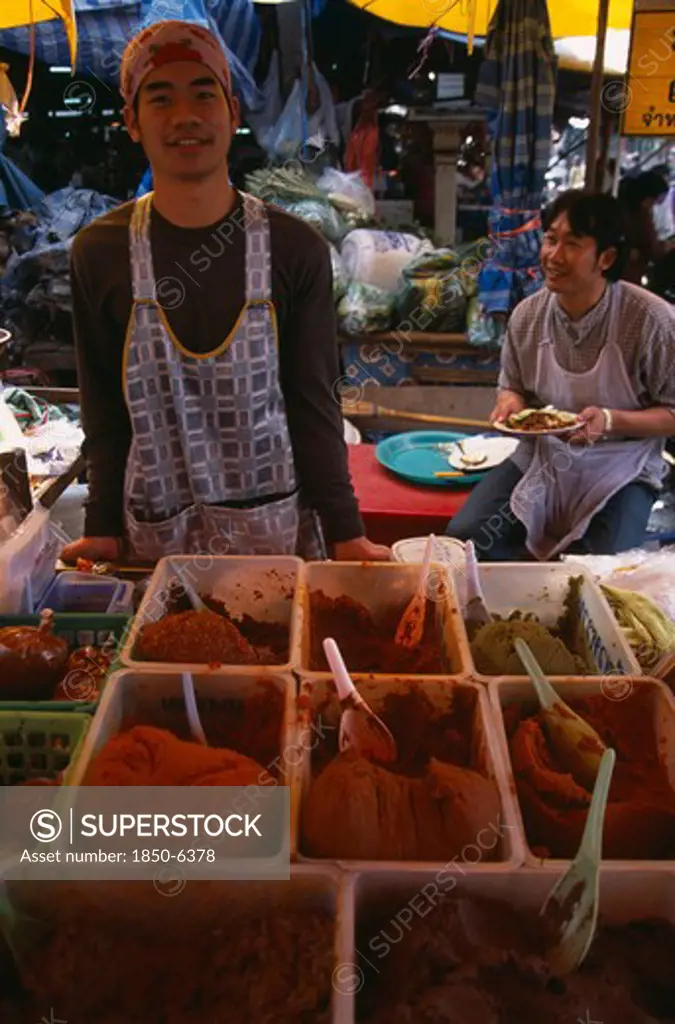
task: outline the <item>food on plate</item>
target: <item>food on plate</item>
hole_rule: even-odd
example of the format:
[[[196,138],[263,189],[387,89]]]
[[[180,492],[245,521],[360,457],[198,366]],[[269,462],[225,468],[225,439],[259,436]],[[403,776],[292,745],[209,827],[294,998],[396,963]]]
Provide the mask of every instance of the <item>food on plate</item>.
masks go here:
[[[442,672],[441,642],[436,625],[434,603],[427,602],[424,636],[419,647],[408,649],[394,643],[398,623],[409,602],[404,601],[376,623],[372,615],[364,605],[346,596],[331,598],[321,591],[317,590],[310,593],[310,668],[315,671],[329,671],[322,644],[325,637],[335,637],[348,669],[353,672],[367,672],[413,674],[437,674]]]
[[[141,660],[170,663],[236,664],[242,665],[257,664],[259,659],[256,651],[232,622],[213,611],[188,611],[167,615],[155,622],[145,623],[136,642],[136,656]]]
[[[539,432],[559,430],[575,426],[579,418],[577,414],[547,407],[543,409],[526,409],[509,416],[506,421],[506,426],[510,429],[526,432]]]
[[[262,766],[251,759],[232,750],[206,747],[198,743],[180,740],[168,731],[149,726],[139,726],[113,736],[92,760],[85,774],[83,785],[92,786],[227,786],[272,785],[271,777]]]
[[[303,817],[303,849],[309,856],[345,859],[431,861],[445,861],[459,855],[464,848],[476,841],[476,835],[500,819],[500,798],[497,786],[473,760],[474,719],[477,711],[473,692],[455,690],[454,706],[447,712],[436,710],[427,697],[417,690],[408,693],[387,695],[381,715],[397,741],[399,760],[386,768],[349,752],[338,753],[333,733],[313,759],[314,776],[305,803]],[[483,860],[495,860],[500,856],[497,839],[483,850]]]
[[[467,468],[476,468],[488,461],[488,456],[485,454],[461,454],[460,460]]]
[[[655,733],[654,688],[638,685],[622,700],[610,700],[604,694],[575,700],[560,694],[572,708],[597,731],[604,743],[616,750],[617,759],[612,779],[604,827],[603,856],[608,859],[672,859],[675,855],[675,796]],[[592,793],[575,781],[550,744],[541,715],[535,707],[517,704],[505,708],[504,717],[515,780],[529,845],[538,855],[569,859],[576,855],[586,821]]]
[[[441,881],[437,887],[443,895],[434,898],[433,890],[422,889],[414,901],[394,900],[376,914],[366,915],[357,930],[357,948],[364,951],[364,974],[355,1017],[360,1024],[488,1024],[519,1022],[567,1024],[577,1021],[619,1021],[623,1024],[668,1024],[674,1020],[675,986],[672,964],[675,953],[675,927],[664,919],[635,920],[625,925],[602,925],[581,968],[563,979],[552,978],[544,953],[552,942],[538,913],[516,910],[509,902],[477,897],[451,897]],[[414,908],[414,919],[408,928],[401,925],[400,907]]]
[[[0,941],[0,1019],[15,1024],[36,1024],[54,1007],[52,1019],[90,1024],[207,1024],[228,1020],[226,1024],[331,1024],[332,1013],[335,925],[333,912],[295,889],[293,882],[232,883],[199,881],[188,885],[177,899],[162,899],[146,880],[132,883],[72,884],[64,899],[61,883],[39,885],[39,898],[13,887],[12,898],[26,915],[47,922],[41,941],[30,947],[22,961],[23,993],[18,985],[2,984],[4,966],[12,978],[9,954],[3,959]]]
[[[608,585],[602,585],[601,589],[607,598],[620,627],[626,636],[641,667],[648,671],[654,668],[664,656],[675,649],[675,623],[646,595],[613,587]]]
[[[52,611],[46,610],[41,613],[40,626],[20,625],[3,627],[0,631],[0,699],[8,701],[26,701],[49,700],[66,669],[68,658],[68,643],[53,632],[54,616]]]
[[[471,650],[477,671],[484,675],[522,675],[526,673],[515,647],[515,640],[519,638],[526,642],[545,673],[551,675],[573,675],[588,672],[587,662],[577,654],[571,652],[561,638],[533,618],[512,618],[507,620],[498,620],[483,626],[476,632],[471,641]]]

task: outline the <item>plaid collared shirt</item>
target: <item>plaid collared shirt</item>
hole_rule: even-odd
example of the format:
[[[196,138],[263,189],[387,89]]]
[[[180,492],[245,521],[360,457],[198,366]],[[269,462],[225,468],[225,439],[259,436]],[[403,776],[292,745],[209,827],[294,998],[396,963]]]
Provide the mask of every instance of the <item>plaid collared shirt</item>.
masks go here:
[[[603,328],[608,313],[612,289],[621,289],[620,335],[616,340],[624,357],[627,371],[642,408],[666,406],[675,414],[675,307],[641,288],[626,282],[618,282],[608,286],[600,302],[578,321],[572,321],[555,300],[552,319],[552,339],[555,356],[561,368],[570,373],[585,373],[593,368],[607,339]],[[510,319],[502,353],[499,386],[523,394],[529,401],[536,401],[535,382],[538,346],[544,330],[548,292],[546,288],[519,304]]]

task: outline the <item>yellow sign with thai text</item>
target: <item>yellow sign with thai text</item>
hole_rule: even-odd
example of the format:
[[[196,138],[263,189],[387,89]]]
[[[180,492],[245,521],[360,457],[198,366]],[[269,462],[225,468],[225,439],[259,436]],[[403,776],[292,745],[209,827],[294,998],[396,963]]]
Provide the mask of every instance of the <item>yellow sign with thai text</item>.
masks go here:
[[[675,6],[671,10],[647,11],[636,11],[634,18],[628,76],[624,100],[625,110],[624,114],[623,135],[640,135],[663,136],[675,134]]]

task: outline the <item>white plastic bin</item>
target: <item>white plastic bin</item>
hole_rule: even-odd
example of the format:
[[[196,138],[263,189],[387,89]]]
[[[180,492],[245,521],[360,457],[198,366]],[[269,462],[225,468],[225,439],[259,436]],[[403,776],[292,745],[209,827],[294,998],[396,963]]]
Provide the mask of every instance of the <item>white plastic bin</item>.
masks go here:
[[[230,614],[237,618],[247,614],[257,621],[282,624],[289,629],[289,654],[282,663],[272,665],[230,666],[245,675],[256,675],[262,672],[282,673],[298,666],[300,651],[300,621],[297,611],[299,600],[299,587],[304,569],[303,560],[294,557],[278,556],[175,556],[159,560],[133,623],[121,655],[123,665],[143,671],[159,669],[206,673],[207,667],[204,663],[168,664],[138,660],[134,651],[138,635],[146,623],[157,621],[166,614],[169,587],[172,581],[185,580],[201,597],[208,596],[224,602]],[[228,666],[221,665],[216,671]]]
[[[653,716],[654,738],[653,750],[665,766],[670,783],[675,792],[675,698],[666,686],[659,681],[644,677],[609,676],[600,680],[587,678],[560,678],[555,680],[555,688],[562,700],[569,703],[577,699],[599,696],[610,702],[627,704],[638,689],[650,693],[651,712]],[[516,814],[526,845],[526,865],[533,867],[567,865],[569,861],[556,858],[540,859],[531,849],[517,793],[504,719],[504,709],[513,704],[524,704],[536,712],[539,706],[531,682],[524,683],[514,679],[493,680],[489,685],[489,698],[494,714],[496,741],[501,748],[503,758],[506,764],[510,787],[516,795]],[[629,871],[657,871],[675,866],[672,861],[652,859],[629,860],[609,859],[605,852],[605,862],[614,868]]]
[[[118,734],[126,723],[150,725],[177,733],[184,739],[191,739],[183,695],[181,673],[172,671],[146,673],[123,670],[112,675],[104,693],[79,758],[76,771],[71,778],[71,785],[81,785],[92,760],[112,737]],[[262,676],[258,679],[246,674],[221,674],[194,675],[194,687],[201,720],[208,739],[210,734],[219,745],[220,729],[227,727],[227,716],[253,697],[264,697],[271,687],[281,695],[278,740],[263,759],[269,763],[261,765],[278,776],[281,785],[290,781],[290,767],[284,758],[294,742],[296,725],[296,686],[292,676]],[[243,754],[255,758],[255,751],[237,750]]]
[[[424,872],[401,871],[397,874],[369,872],[355,874],[346,892],[347,901],[353,905],[345,913],[345,919],[354,918],[353,947],[341,970],[342,976],[353,978],[350,1024],[356,1024],[363,1019],[357,1012],[360,995],[391,966],[387,959],[394,949],[394,943],[416,929],[433,927],[434,915],[448,900],[467,898],[495,899],[536,917],[550,892],[562,874],[562,870],[530,871],[466,875],[448,868],[441,876],[434,868]],[[623,925],[649,919],[663,919],[675,925],[675,875],[671,872],[649,874],[639,871],[629,874],[603,866],[600,887],[599,925]],[[471,1017],[457,1017],[461,1024],[471,1024]],[[592,998],[587,1019],[594,1020]],[[416,1019],[411,1009],[410,1021]],[[439,955],[436,947],[431,955]]]
[[[642,671],[604,596],[590,574],[584,569],[572,569],[565,564],[480,563],[479,575],[488,610],[504,618],[516,610],[535,614],[544,626],[555,626],[564,611],[564,604],[572,577],[581,577],[580,602],[580,620],[587,647],[595,664],[595,671],[587,673],[591,676],[614,674],[642,675]],[[460,601],[465,602],[465,582],[462,568],[455,566],[452,571]],[[471,669],[477,678],[487,679],[478,673],[471,656]],[[518,678],[527,679],[525,671]]]
[[[173,936],[196,922],[213,935],[214,948],[220,942],[235,943],[243,922],[267,910],[287,908],[288,913],[316,909],[329,914],[333,922],[330,937],[333,954],[332,976],[328,980],[332,1024],[352,1024],[351,999],[334,980],[340,967],[348,958],[353,943],[352,901],[346,899],[347,878],[329,866],[292,865],[290,880],[230,881],[212,879],[186,884],[179,889],[178,898],[163,898],[157,886],[140,881],[5,882],[13,906],[32,918],[68,928],[83,909],[105,929],[106,923],[121,925],[131,934],[141,926],[155,944],[164,935],[169,945]],[[204,1006],[204,1020],[227,1020],[227,1008],[222,1006]],[[302,965],[295,963],[296,972],[302,976]],[[264,971],[255,984],[264,985]],[[270,947],[267,955],[275,957],[275,949]]]
[[[442,681],[418,678],[381,678],[363,681],[358,686],[359,691],[376,714],[381,714],[387,694],[405,694],[416,690],[426,698],[439,715],[450,711],[458,694],[473,700],[473,730],[470,739],[470,767],[496,783],[501,803],[499,822],[488,823],[491,842],[483,847],[477,843],[464,855],[453,858],[459,872],[478,873],[511,870],[521,864],[524,858],[524,839],[506,769],[501,745],[496,741],[494,723],[485,688],[479,685],[447,679]],[[297,831],[293,837],[301,860],[313,863],[327,863],[325,859],[303,855],[302,823],[303,805],[313,779],[313,751],[337,748],[340,708],[333,682],[306,678],[302,683],[298,718],[299,756],[303,758],[292,774],[292,801],[295,811],[293,826]],[[336,862],[351,870],[369,869],[387,873],[413,868],[429,870],[430,862],[376,861],[362,861],[354,859]],[[484,850],[497,859],[488,861]]]
[[[420,566],[394,563],[330,562],[313,562],[307,564],[301,595],[301,636],[300,668],[302,675],[314,678],[330,678],[330,672],[312,669],[311,646],[314,626],[312,620],[310,600],[312,592],[322,591],[328,598],[334,599],[345,596],[365,606],[376,623],[389,618],[397,610],[403,611],[417,590],[420,576]],[[439,648],[443,667],[435,677],[458,676],[470,672],[472,667],[468,643],[461,618],[450,572],[444,566],[439,566],[430,573],[428,595],[434,606]],[[372,673],[348,661],[347,667],[354,676],[367,676],[371,678],[389,678],[391,673]],[[340,646],[339,629],[332,634]]]

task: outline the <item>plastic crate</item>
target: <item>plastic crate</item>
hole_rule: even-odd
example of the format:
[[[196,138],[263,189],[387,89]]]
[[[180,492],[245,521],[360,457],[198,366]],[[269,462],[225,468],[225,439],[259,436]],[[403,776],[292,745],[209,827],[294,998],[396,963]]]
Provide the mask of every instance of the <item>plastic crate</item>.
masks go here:
[[[39,603],[37,611],[48,608],[59,614],[104,614],[109,615],[118,614],[131,615],[133,611],[134,591],[134,584],[110,577],[74,572],[65,572],[58,575],[50,585],[44,597]]]
[[[67,712],[46,713],[42,712],[0,710],[0,784],[5,786],[18,784],[34,778],[54,778],[64,771],[63,783],[67,785],[92,718],[87,714]]]
[[[116,670],[119,652],[128,631],[130,619],[128,615],[66,614],[54,614],[54,632],[68,642],[71,652],[78,647],[89,646],[103,646],[113,638],[116,646],[116,654],[110,669],[109,675]],[[93,713],[98,703],[98,699],[90,701],[0,701],[0,711],[75,712]],[[0,628],[22,625],[38,626],[41,618],[37,615],[18,615],[16,616],[0,616]],[[108,681],[104,680],[101,692]]]

